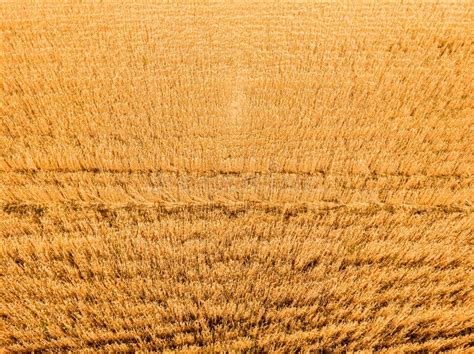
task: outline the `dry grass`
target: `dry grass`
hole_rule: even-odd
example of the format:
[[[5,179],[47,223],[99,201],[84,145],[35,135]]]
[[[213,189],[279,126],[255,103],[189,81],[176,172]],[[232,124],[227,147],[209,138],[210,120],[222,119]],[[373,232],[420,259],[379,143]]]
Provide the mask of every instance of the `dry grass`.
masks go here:
[[[474,117],[473,106],[473,14],[471,2],[390,4],[295,2],[144,2],[62,3],[10,1],[1,3],[0,212],[0,348],[8,351],[61,350],[285,351],[310,350],[468,351],[474,343],[473,274]]]

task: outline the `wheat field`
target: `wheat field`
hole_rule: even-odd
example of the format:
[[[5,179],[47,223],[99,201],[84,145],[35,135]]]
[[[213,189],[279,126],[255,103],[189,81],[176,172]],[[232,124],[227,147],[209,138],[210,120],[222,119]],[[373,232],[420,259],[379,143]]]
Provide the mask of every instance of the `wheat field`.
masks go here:
[[[46,351],[321,352],[368,351],[408,352],[469,351],[474,347],[474,298],[473,294],[474,194],[473,6],[471,2],[353,2],[149,1],[58,2],[1,1],[0,127],[0,352]]]

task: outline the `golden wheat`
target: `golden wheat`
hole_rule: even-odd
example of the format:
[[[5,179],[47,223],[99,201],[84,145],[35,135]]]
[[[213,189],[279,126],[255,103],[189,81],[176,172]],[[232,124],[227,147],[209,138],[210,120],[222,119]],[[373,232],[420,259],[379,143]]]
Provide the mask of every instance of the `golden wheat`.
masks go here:
[[[11,351],[135,351],[376,351],[469,351],[474,343],[473,272],[474,119],[473,110],[473,15],[471,2],[350,3],[217,1],[209,2],[51,2],[3,1],[1,7],[0,199],[0,350]]]

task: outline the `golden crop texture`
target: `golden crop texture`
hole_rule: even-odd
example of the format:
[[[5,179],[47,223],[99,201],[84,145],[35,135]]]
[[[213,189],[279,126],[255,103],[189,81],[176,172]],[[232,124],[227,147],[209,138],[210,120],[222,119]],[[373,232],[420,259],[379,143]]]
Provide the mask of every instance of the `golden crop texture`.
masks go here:
[[[0,351],[126,351],[139,350],[200,352],[271,351],[471,351],[474,341],[473,253],[474,216],[473,2],[439,2],[199,1],[56,1],[1,1],[0,116]]]

